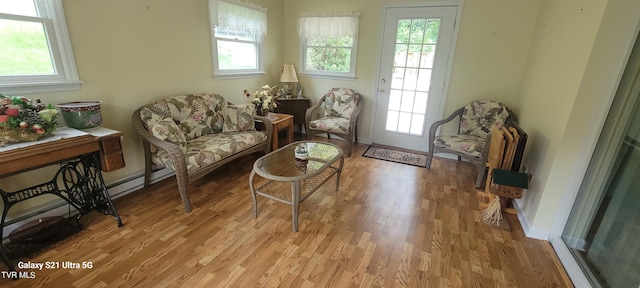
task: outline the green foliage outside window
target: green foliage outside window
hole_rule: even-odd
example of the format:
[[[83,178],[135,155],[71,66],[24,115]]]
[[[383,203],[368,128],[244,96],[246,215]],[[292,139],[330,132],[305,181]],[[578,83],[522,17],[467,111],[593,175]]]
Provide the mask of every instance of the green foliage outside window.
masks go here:
[[[414,53],[419,53],[422,45],[409,45],[412,44],[436,44],[438,37],[438,33],[440,26],[440,19],[405,19],[398,21],[396,44],[409,44],[406,52]],[[424,45],[426,52],[432,52],[434,45]],[[406,51],[396,51],[399,52],[404,52]]]
[[[330,37],[320,38],[315,38],[307,39],[307,53],[306,57],[307,61],[306,65],[306,69],[311,70],[338,72],[350,72],[351,52],[353,44],[353,37],[345,36],[344,38],[338,39]]]
[[[0,75],[6,76],[11,75],[49,75],[54,73],[48,43],[42,25],[16,21],[0,20]]]

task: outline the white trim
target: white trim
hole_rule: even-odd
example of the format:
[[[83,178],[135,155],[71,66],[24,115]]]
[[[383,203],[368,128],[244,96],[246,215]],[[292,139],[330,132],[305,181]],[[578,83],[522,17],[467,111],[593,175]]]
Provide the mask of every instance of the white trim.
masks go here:
[[[33,207],[31,210],[36,212],[29,212],[6,219],[4,223],[12,223],[4,227],[2,238],[4,243],[5,238],[15,229],[29,222],[48,216],[66,216],[70,213],[73,217],[79,213],[74,207],[69,205],[63,199],[57,199],[55,201],[43,204],[37,207]],[[144,175],[141,174],[112,186],[108,188],[108,192],[112,199],[113,200],[134,192],[142,188]],[[150,183],[152,184],[158,182],[174,175],[175,171],[165,168],[152,172]],[[126,224],[126,219],[121,219]],[[13,223],[12,224],[16,219],[21,219]]]
[[[297,75],[302,76],[310,78],[333,79],[331,80],[350,80],[352,81],[356,79],[355,74],[356,73],[352,73],[355,75],[348,74],[350,75],[340,75],[336,74],[342,72],[331,72],[334,74],[327,74],[327,72],[323,73],[317,72],[312,72],[306,71],[308,72],[301,72]],[[304,62],[304,59],[300,61]]]
[[[79,90],[80,86],[84,81],[58,81],[35,83],[26,83],[4,84],[0,84],[0,90],[7,94],[13,94],[17,95],[35,93],[40,93],[57,92],[64,91]]]
[[[78,72],[74,57],[74,54],[67,26],[66,18],[63,7],[62,0],[50,0],[56,2],[54,6],[46,5],[50,12],[50,16],[55,20],[53,24],[55,28],[55,34],[57,42],[63,45],[58,44],[62,65],[65,72],[66,78],[69,82],[79,82]]]
[[[234,79],[235,79],[258,78],[263,76],[267,73],[263,72],[248,72],[244,73],[241,72],[237,73],[221,73],[216,75],[214,72],[213,77],[213,79],[219,80]]]
[[[526,236],[529,238],[548,241],[549,239],[550,231],[541,229],[531,226],[531,225],[528,219],[524,213],[519,200],[518,199],[514,199],[513,203],[516,210],[519,221]]]
[[[575,287],[579,288],[586,287],[584,288],[591,287],[594,283],[590,282],[572,254],[561,238],[555,238],[550,240],[552,246],[560,261],[571,280]],[[597,283],[594,284],[598,285]]]

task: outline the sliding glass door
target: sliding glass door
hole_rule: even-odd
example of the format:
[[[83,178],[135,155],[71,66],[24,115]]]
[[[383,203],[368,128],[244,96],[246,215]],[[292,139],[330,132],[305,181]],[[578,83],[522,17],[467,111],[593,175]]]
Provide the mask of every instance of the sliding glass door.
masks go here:
[[[595,287],[640,287],[640,68],[640,48],[637,41],[625,71],[595,151],[562,235],[562,240],[569,249],[591,283]]]

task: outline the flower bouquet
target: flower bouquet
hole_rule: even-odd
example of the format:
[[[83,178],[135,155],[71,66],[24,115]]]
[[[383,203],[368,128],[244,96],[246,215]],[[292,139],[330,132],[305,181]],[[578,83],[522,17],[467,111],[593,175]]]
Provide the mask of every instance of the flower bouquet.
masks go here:
[[[272,111],[278,106],[276,101],[278,97],[273,90],[278,86],[265,85],[261,87],[261,90],[255,91],[252,98],[251,93],[250,95],[246,89],[244,94],[249,98],[250,103],[254,104],[255,108],[256,114],[263,116],[267,115],[268,111]]]
[[[56,128],[57,124],[56,120],[58,112],[51,104],[47,105],[43,104],[39,99],[32,100],[22,97],[16,97],[0,94],[0,147],[10,143],[36,141],[41,138],[46,136],[50,136]]]

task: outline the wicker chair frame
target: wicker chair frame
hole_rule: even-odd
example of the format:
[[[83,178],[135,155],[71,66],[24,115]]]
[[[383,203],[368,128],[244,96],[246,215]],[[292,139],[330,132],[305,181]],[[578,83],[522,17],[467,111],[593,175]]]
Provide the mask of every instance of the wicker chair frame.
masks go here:
[[[491,133],[488,133],[485,146],[479,157],[474,157],[452,150],[436,147],[433,142],[435,138],[437,129],[444,124],[452,121],[457,118],[460,123],[465,107],[461,107],[453,112],[450,116],[442,120],[434,122],[431,126],[429,132],[429,151],[428,151],[426,168],[430,170],[433,157],[434,154],[439,152],[446,153],[455,154],[460,162],[463,158],[476,166],[478,171],[478,174],[475,187],[481,187],[486,173],[486,164],[488,156],[490,143]],[[513,113],[506,105],[505,107],[509,113],[509,117],[505,121],[505,125],[513,117]],[[458,135],[460,132],[460,127],[458,124]]]
[[[305,114],[305,130],[307,135],[307,139],[311,141],[313,134],[321,134],[326,133],[329,139],[331,134],[336,135],[344,139],[347,143],[347,157],[351,156],[352,147],[354,142],[358,144],[357,133],[357,120],[358,116],[361,111],[363,106],[362,104],[363,98],[360,94],[356,92],[356,95],[358,95],[358,107],[354,110],[350,116],[350,124],[349,128],[348,133],[338,133],[331,131],[327,131],[319,129],[314,129],[310,128],[310,123],[313,119],[313,115],[314,111],[321,107],[324,103],[327,94],[321,97],[316,104],[309,108],[307,110]]]

